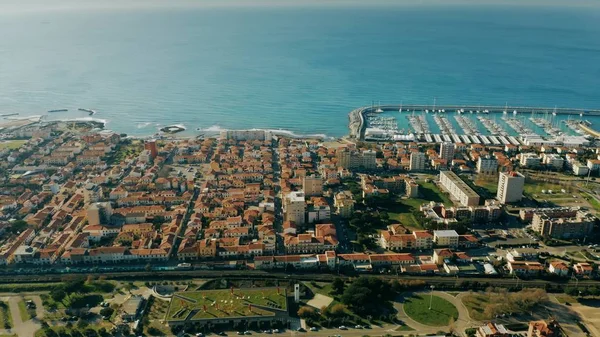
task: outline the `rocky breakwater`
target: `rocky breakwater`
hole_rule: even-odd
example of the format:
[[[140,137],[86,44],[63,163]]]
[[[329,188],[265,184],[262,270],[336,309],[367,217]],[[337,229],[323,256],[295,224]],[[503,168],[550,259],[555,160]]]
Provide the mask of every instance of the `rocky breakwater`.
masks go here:
[[[359,140],[364,138],[364,122],[365,124],[363,113],[365,112],[365,108],[359,108],[354,110],[349,113],[349,124],[350,136]]]

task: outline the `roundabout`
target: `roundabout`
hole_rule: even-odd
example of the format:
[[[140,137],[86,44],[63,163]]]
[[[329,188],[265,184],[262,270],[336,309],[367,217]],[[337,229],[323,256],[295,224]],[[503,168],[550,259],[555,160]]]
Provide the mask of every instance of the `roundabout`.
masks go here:
[[[423,294],[415,294],[409,297],[405,298],[403,305],[404,311],[408,317],[417,322],[429,326],[446,326],[458,320],[459,316],[459,312],[455,305],[443,298],[435,295]]]

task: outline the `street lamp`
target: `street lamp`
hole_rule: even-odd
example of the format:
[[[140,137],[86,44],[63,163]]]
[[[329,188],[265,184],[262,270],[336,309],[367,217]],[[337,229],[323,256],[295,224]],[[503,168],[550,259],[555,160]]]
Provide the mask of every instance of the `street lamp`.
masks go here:
[[[432,308],[432,305],[433,291],[435,287],[436,286],[432,285],[429,287],[431,288],[430,297],[430,301],[429,310],[433,309]]]

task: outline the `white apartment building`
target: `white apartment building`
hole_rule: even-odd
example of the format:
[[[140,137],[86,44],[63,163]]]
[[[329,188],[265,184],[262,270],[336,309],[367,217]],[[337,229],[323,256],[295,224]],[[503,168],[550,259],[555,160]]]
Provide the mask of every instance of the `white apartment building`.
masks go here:
[[[533,153],[522,153],[520,156],[520,166],[523,167],[535,167],[539,166],[541,162],[540,158],[537,154]]]
[[[437,246],[452,247],[457,247],[459,242],[459,234],[454,230],[435,230],[433,234],[433,241]]]
[[[476,206],[479,204],[480,196],[459,177],[455,173],[451,171],[440,171],[440,182],[443,187],[456,199],[464,206]]]
[[[508,203],[517,202],[521,200],[523,193],[524,186],[525,182],[525,177],[521,173],[514,171],[510,172],[500,172],[497,193],[497,199],[502,203]]]
[[[303,191],[293,191],[286,195],[283,201],[284,221],[291,221],[298,225],[303,225],[306,223],[305,218],[306,209],[305,196]]]
[[[543,163],[547,166],[558,170],[562,169],[564,165],[564,158],[557,154],[545,154],[543,159]]]
[[[579,162],[573,162],[572,167],[573,174],[577,176],[584,176],[588,174],[590,170],[587,166]]]
[[[412,171],[421,171],[425,169],[426,157],[425,153],[419,152],[412,152],[410,156],[409,170]]]
[[[486,156],[481,156],[478,158],[477,165],[477,173],[484,174],[488,174],[492,175],[497,173],[498,167],[498,163],[497,159],[488,155]]]

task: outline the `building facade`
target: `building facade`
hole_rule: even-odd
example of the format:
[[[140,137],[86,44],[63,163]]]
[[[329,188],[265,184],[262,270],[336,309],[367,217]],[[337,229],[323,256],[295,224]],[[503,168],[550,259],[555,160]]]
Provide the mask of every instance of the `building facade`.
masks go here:
[[[425,170],[426,156],[424,153],[420,152],[412,152],[410,156],[409,170],[412,171],[421,171]]]
[[[520,201],[522,197],[525,181],[525,177],[521,173],[514,171],[509,172],[500,172],[497,193],[497,199],[502,203],[511,203]]]

